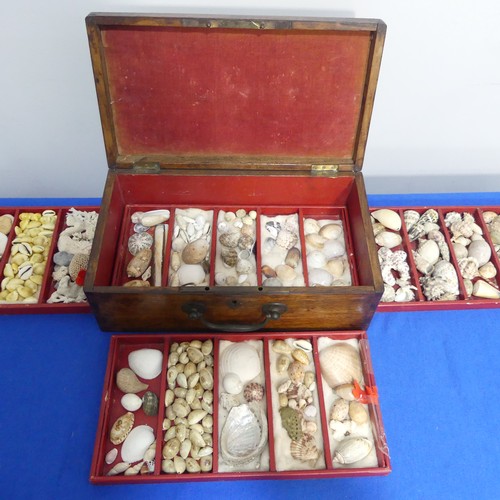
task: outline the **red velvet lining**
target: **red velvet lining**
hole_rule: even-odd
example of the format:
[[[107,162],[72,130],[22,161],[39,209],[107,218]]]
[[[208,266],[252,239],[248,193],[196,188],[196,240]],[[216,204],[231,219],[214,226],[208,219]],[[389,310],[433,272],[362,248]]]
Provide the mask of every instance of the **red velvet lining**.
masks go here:
[[[353,155],[370,49],[370,33],[366,31],[273,31],[214,29],[110,27],[103,30],[104,46],[119,154],[244,155],[328,157],[346,159]]]

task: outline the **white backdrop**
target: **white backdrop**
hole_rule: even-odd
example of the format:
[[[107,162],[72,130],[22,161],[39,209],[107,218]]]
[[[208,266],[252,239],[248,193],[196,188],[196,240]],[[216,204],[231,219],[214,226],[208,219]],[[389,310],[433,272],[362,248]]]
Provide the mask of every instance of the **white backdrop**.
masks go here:
[[[398,0],[328,0],[247,0],[241,9],[235,1],[219,0],[188,2],[176,1],[164,2],[60,0],[18,0],[2,4],[0,100],[1,106],[0,135],[0,197],[101,196],[107,169],[84,20],[89,11],[231,14],[253,15],[374,17],[383,19],[389,25],[363,171],[369,193],[451,192],[464,191],[500,191],[500,1],[480,0],[473,3],[460,0],[405,2]]]

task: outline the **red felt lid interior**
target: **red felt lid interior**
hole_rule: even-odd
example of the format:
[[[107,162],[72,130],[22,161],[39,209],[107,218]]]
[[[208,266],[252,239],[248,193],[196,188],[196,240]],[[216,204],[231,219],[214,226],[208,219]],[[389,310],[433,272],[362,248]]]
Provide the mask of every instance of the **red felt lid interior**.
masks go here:
[[[131,156],[239,158],[280,159],[295,157],[301,162],[327,159],[337,163],[353,163],[358,143],[372,54],[373,32],[365,29],[335,30],[285,29],[211,28],[167,26],[110,25],[101,26],[101,53],[109,120],[118,160]]]

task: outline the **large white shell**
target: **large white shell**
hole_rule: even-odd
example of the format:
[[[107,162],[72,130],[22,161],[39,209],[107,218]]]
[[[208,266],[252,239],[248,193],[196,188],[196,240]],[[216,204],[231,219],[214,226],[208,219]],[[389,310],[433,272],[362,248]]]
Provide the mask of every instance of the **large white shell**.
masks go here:
[[[128,357],[128,362],[131,369],[140,377],[144,379],[149,380],[156,378],[161,373],[163,356],[162,352],[156,349],[144,348],[131,352]]]
[[[221,435],[220,446],[222,458],[232,465],[240,465],[251,461],[262,453],[267,441],[267,427],[266,418],[262,418],[261,412],[246,404],[242,404],[231,409],[226,419]]]
[[[373,445],[368,439],[361,437],[350,437],[352,438],[347,438],[341,441],[335,451],[332,462],[342,464],[351,464],[363,459],[370,453]]]
[[[470,246],[468,248],[468,257],[474,257],[477,261],[479,268],[485,264],[490,260],[491,256],[491,249],[489,245],[486,241],[482,240],[476,240],[471,242]]]
[[[124,395],[121,399],[121,403],[124,408],[128,411],[133,412],[139,409],[142,405],[142,398],[141,398],[135,394],[131,393],[129,393]]]
[[[333,281],[333,277],[328,271],[319,268],[309,269],[309,275],[308,273],[309,281],[309,286],[328,286],[332,285]]]
[[[401,228],[401,219],[398,213],[392,210],[386,209],[381,209],[372,212],[371,215],[379,222],[383,224],[386,228],[391,229],[398,232]]]
[[[153,429],[146,425],[141,425],[134,428],[129,434],[122,445],[121,452],[121,457],[124,462],[132,463],[141,460],[148,449],[155,439]]]
[[[200,285],[205,279],[205,272],[202,266],[198,264],[184,264],[178,269],[178,273],[179,281],[181,286],[189,284]]]
[[[374,238],[376,242],[379,246],[383,246],[387,248],[394,248],[402,243],[402,238],[399,234],[388,231],[384,231],[380,233]]]
[[[310,251],[307,255],[307,262],[308,268],[319,268],[323,267],[326,263],[327,260],[325,256],[322,252],[318,250]]]
[[[434,265],[439,260],[440,254],[439,248],[435,240],[426,240],[421,242],[417,251],[422,258],[426,260],[429,264]]]
[[[228,374],[231,373],[238,375],[242,383],[245,384],[257,376],[261,371],[261,364],[258,352],[253,346],[245,342],[241,342],[237,343],[234,343],[226,348],[221,355],[220,366],[221,376],[224,377]]]
[[[162,223],[168,220],[170,216],[170,211],[165,209],[166,210],[154,210],[143,213],[140,217],[139,222],[143,225],[149,227]]]
[[[321,372],[328,385],[333,388],[340,385],[350,383],[355,380],[361,383],[363,378],[362,368],[359,353],[352,345],[342,342],[322,349],[319,355],[320,357]]]

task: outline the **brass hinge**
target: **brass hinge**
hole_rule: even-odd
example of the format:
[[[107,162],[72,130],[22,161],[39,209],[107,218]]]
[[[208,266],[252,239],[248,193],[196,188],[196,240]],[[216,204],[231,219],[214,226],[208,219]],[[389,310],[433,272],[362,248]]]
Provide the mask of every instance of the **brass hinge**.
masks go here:
[[[160,172],[160,164],[157,162],[146,162],[142,163],[140,162],[136,162],[133,166],[132,168],[134,172],[141,173],[156,173]]]
[[[315,176],[333,176],[337,173],[339,169],[339,165],[312,165],[311,168],[311,174]]]

